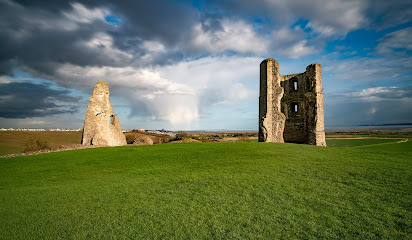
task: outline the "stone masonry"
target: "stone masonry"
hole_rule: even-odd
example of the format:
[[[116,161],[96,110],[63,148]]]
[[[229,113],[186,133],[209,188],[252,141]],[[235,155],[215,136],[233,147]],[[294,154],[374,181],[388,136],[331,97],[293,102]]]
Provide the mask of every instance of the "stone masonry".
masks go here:
[[[312,64],[307,67],[304,73],[281,76],[279,70],[279,64],[274,58],[264,59],[260,65],[260,85],[259,108],[259,142],[283,142],[300,143],[321,146],[326,146],[324,127],[323,97],[322,80],[322,72],[320,64]]]
[[[83,145],[115,146],[127,145],[125,136],[122,132],[119,120],[114,113],[110,100],[109,93],[109,86],[106,82],[100,81],[95,87],[89,103],[85,119],[82,140]]]

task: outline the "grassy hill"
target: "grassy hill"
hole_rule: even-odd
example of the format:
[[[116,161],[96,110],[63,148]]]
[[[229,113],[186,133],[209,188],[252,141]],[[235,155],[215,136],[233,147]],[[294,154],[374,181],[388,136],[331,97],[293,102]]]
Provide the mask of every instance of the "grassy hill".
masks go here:
[[[0,239],[119,238],[150,239],[166,238],[181,239],[223,238],[238,239],[296,239],[341,238],[374,239],[378,238],[407,239],[412,235],[412,140],[402,143],[386,142],[375,145],[327,148],[304,145],[267,143],[186,143],[89,149],[0,159]]]

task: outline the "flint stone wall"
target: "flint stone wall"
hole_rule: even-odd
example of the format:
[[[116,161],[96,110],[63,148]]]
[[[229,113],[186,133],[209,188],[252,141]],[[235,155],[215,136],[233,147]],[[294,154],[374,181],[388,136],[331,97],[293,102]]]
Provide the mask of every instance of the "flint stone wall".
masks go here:
[[[260,85],[259,108],[259,142],[287,142],[308,144],[320,146],[326,146],[324,127],[323,95],[322,82],[322,72],[320,64],[310,64],[303,73],[280,76],[278,63],[274,58],[270,58],[263,61],[260,66]]]
[[[110,100],[109,91],[109,86],[106,82],[100,81],[95,87],[88,106],[85,119],[82,140],[83,145],[115,146],[121,146],[127,144],[125,136],[122,132],[119,120],[114,113]]]

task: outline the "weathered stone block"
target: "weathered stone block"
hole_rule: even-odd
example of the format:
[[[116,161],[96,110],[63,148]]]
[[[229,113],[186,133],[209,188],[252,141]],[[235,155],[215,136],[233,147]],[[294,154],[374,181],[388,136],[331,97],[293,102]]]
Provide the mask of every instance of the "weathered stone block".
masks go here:
[[[127,144],[125,136],[122,132],[119,120],[114,113],[110,100],[109,93],[109,87],[106,82],[100,81],[95,87],[88,106],[85,119],[82,140],[83,145],[117,146],[125,145]]]

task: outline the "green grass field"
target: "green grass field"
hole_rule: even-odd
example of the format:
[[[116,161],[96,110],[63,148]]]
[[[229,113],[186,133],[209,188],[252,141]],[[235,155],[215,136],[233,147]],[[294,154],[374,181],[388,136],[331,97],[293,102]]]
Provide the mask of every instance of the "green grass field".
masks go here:
[[[380,138],[374,139],[336,139],[332,138],[330,139],[326,139],[328,148],[329,147],[353,147],[362,146],[377,145],[381,145],[391,143],[395,143],[402,140],[403,139],[378,139]]]
[[[0,239],[100,239],[104,238],[163,239],[374,239],[410,239],[412,235],[412,140],[404,143],[390,143],[352,147],[318,147],[306,145],[246,142],[228,143],[185,143],[88,149],[0,159]]]

